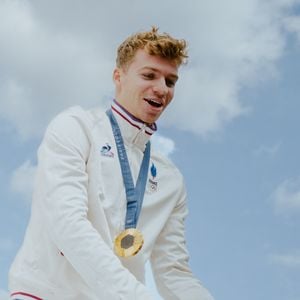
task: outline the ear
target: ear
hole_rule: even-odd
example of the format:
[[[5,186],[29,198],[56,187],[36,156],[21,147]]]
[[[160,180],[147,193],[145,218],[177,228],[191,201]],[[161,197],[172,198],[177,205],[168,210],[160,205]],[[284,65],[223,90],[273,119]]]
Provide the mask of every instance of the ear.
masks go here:
[[[120,82],[121,74],[121,70],[119,68],[115,68],[113,72],[113,80],[116,85],[118,85]]]

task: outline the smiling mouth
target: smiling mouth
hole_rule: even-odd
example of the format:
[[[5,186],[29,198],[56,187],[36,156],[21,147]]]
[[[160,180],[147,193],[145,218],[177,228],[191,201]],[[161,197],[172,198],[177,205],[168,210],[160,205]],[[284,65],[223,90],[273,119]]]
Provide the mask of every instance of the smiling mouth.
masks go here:
[[[152,106],[158,108],[162,107],[163,105],[162,103],[153,99],[149,99],[145,98],[143,99],[150,104]]]

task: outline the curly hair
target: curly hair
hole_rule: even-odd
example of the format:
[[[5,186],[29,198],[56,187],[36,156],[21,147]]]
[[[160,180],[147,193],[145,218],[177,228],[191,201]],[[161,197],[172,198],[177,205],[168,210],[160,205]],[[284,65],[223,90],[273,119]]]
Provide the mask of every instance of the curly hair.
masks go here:
[[[125,68],[129,65],[138,49],[144,49],[148,54],[153,55],[159,56],[163,58],[167,59],[173,62],[178,66],[187,62],[188,55],[187,54],[187,42],[183,39],[176,39],[172,37],[166,33],[158,33],[158,28],[153,25],[150,31],[136,33],[130,36],[124,41],[120,45],[117,50],[116,66],[120,68]]]

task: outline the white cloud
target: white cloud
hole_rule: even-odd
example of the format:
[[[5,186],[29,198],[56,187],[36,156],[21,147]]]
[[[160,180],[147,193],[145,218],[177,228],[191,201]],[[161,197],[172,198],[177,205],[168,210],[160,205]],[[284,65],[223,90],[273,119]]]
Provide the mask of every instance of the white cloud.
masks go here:
[[[284,24],[287,30],[293,33],[297,33],[296,34],[300,43],[300,17],[298,16],[291,16],[286,18]]]
[[[152,145],[155,150],[160,152],[166,156],[170,156],[175,150],[175,145],[174,141],[169,138],[163,136],[158,134],[155,134],[151,139]]]
[[[9,294],[7,291],[3,290],[0,289],[0,300],[9,300],[10,299]]]
[[[300,212],[300,178],[291,178],[293,179],[288,179],[279,184],[272,195],[272,198],[274,202],[275,209],[275,213],[279,215],[288,215],[299,214]]]
[[[26,138],[41,134],[45,126],[55,113],[69,105],[80,104],[86,107],[100,103],[112,93],[111,75],[116,47],[129,33],[148,28],[153,24],[157,24],[161,29],[179,37],[185,37],[190,43],[190,64],[183,68],[182,77],[178,85],[176,99],[164,117],[164,123],[197,133],[203,136],[223,128],[226,123],[248,111],[238,93],[245,85],[254,84],[276,74],[276,63],[283,53],[286,37],[283,25],[291,31],[298,27],[290,8],[299,1],[286,0],[266,1],[251,0],[205,1],[192,1],[188,3],[173,0],[145,2],[133,1],[130,6],[125,1],[115,0],[109,3],[93,2],[93,7],[79,1],[39,1],[35,2],[11,0],[0,2],[0,75],[2,79],[0,85],[0,117],[13,124],[21,136]],[[160,13],[156,13],[158,4]],[[166,19],[166,15],[173,16]],[[127,15],[132,17],[123,18]]]
[[[272,157],[277,154],[280,149],[281,145],[281,143],[279,142],[272,145],[262,145],[258,147],[258,148],[253,151],[255,152],[253,152],[255,156],[270,156]]]
[[[40,135],[50,118],[59,111],[67,106],[79,103],[86,106],[95,104],[100,95],[110,90],[111,78],[110,74],[111,70],[111,62],[99,55],[98,50],[94,45],[75,36],[70,32],[55,30],[37,18],[31,5],[28,1],[13,1],[0,2],[0,62],[2,79],[0,83],[0,117],[14,124],[20,135],[24,138]]]
[[[36,172],[36,166],[32,165],[30,161],[28,160],[27,160],[12,173],[12,175],[10,184],[12,191],[13,191],[19,194],[25,199],[29,201],[30,201],[32,195],[33,187],[34,180]]]
[[[269,259],[270,263],[281,266],[291,268],[299,268],[300,266],[300,253],[296,253],[292,254],[271,254],[269,257]]]

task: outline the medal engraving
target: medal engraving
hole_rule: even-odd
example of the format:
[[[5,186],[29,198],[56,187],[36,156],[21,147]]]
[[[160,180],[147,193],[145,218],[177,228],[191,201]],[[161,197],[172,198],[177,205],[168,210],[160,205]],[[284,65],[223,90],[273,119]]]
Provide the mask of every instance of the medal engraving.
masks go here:
[[[122,232],[116,237],[114,245],[114,249],[116,254],[121,257],[128,257],[136,255],[139,252],[143,245],[144,240],[142,235],[141,232],[134,228],[129,228]]]
[[[133,246],[134,242],[134,236],[132,235],[126,235],[123,239],[122,237],[121,244],[121,248],[126,249],[127,249]]]

